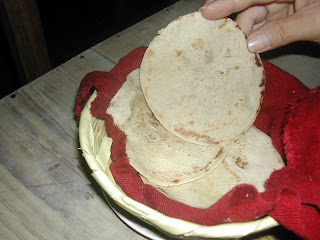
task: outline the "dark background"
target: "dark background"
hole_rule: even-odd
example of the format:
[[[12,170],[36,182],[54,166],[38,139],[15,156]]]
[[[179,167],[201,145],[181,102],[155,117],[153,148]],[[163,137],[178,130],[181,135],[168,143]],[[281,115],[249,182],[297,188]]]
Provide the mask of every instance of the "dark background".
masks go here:
[[[105,0],[73,1],[69,0],[63,1],[53,1],[37,0],[38,8],[49,54],[50,61],[53,68],[61,64],[85,50],[122,30],[165,8],[179,0],[163,0],[159,1],[137,0],[133,1],[127,0]],[[0,24],[0,79],[1,83],[0,92],[0,98],[9,94],[21,86],[18,77],[17,69],[15,69],[14,58],[10,49],[8,40],[5,33],[3,24]]]

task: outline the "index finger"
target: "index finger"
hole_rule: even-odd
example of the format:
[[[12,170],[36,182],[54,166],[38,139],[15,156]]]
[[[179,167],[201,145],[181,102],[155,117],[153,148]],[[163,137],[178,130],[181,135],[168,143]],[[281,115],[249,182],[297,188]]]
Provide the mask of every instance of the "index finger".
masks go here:
[[[277,2],[294,2],[294,0],[244,0],[218,0],[212,1],[208,0],[210,1],[206,1],[201,9],[201,12],[204,18],[211,20],[216,20],[225,17],[229,16],[230,14],[242,11],[250,7],[250,6],[266,4]]]

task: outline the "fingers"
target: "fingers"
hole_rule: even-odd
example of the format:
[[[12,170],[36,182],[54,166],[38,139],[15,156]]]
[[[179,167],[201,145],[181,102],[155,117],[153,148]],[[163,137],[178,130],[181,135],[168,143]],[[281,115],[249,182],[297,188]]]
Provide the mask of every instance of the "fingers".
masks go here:
[[[204,18],[206,18],[210,20],[215,20],[220,19],[229,15],[233,13],[234,3],[234,1],[224,0],[216,0],[214,1],[207,1],[200,10]]]
[[[211,20],[216,20],[225,17],[229,16],[230,14],[242,11],[254,5],[259,5],[266,4],[274,2],[294,2],[294,0],[241,0],[207,0],[204,4],[202,8],[200,9],[202,14],[204,18]]]
[[[272,2],[274,2],[274,0],[248,0],[244,1],[240,0],[216,0],[212,1],[208,1],[207,0],[201,9],[201,12],[204,18],[206,18],[210,20],[215,20],[228,16],[233,13],[242,11],[243,10],[253,5],[260,4],[264,4]]]
[[[255,25],[260,23],[264,21],[268,13],[268,11],[266,7],[262,5],[257,6],[251,7],[241,12],[237,15],[236,21],[238,24],[247,35],[252,31]]]
[[[261,53],[287,44],[292,42],[304,40],[316,41],[320,41],[320,4],[315,5],[317,6],[311,5],[296,13],[287,17],[265,23],[264,25],[250,33],[248,37],[248,47],[249,51]]]

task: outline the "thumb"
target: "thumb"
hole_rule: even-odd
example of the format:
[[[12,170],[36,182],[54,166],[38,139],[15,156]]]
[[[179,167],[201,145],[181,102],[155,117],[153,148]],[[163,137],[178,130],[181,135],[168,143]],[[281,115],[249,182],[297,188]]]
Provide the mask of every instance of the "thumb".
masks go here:
[[[319,8],[314,11],[304,11],[298,12],[285,18],[270,21],[266,23],[249,34],[248,39],[248,47],[249,51],[259,53],[274,49],[290,43],[292,42],[305,40],[316,41],[320,41],[320,20],[318,12]],[[307,15],[306,12],[310,12]]]

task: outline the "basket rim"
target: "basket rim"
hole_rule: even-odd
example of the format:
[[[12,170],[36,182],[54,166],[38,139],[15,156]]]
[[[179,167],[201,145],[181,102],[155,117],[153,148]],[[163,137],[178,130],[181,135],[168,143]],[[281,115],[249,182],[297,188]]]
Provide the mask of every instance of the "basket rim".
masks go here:
[[[100,159],[104,159],[111,161],[110,152],[112,141],[112,139],[107,136],[104,137],[103,148],[107,148],[109,151],[102,151],[104,156],[95,157],[92,146],[93,136],[92,138],[93,130],[90,124],[95,117],[90,113],[90,107],[93,100],[97,97],[98,93],[95,90],[87,102],[81,114],[79,125],[79,133],[80,149],[82,150],[82,154],[92,172],[92,176],[107,194],[122,208],[136,217],[153,226],[163,232],[173,236],[182,237],[222,238],[238,238],[272,228],[279,225],[272,217],[267,216],[260,219],[248,222],[232,223],[228,223],[211,226],[206,226],[167,216],[141,203],[136,201],[129,197],[115,185],[114,180],[110,178],[106,171],[107,165],[101,162]]]

